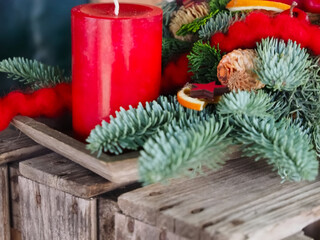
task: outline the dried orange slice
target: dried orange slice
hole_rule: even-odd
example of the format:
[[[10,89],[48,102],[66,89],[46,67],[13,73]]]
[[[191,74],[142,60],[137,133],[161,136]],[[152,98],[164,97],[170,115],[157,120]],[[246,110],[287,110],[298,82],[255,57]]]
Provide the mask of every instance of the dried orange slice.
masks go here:
[[[185,107],[191,109],[199,111],[203,110],[204,108],[208,103],[207,101],[201,99],[190,97],[189,94],[191,90],[191,85],[187,85],[181,89],[177,94],[177,99],[180,104]]]
[[[290,9],[290,5],[278,2],[269,1],[255,0],[231,0],[226,6],[226,8],[230,11],[238,11],[251,10],[255,9],[273,11],[277,12],[281,12]]]

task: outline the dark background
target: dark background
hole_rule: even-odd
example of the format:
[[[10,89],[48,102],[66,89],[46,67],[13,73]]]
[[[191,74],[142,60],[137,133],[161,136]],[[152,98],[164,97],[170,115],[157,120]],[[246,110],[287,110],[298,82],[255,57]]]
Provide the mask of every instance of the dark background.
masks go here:
[[[64,69],[68,75],[71,73],[71,41],[70,18],[71,7],[88,2],[85,0],[0,0],[0,61],[10,57],[25,57],[31,59],[35,59],[49,65],[57,65]],[[2,96],[10,91],[19,88],[23,88],[17,82],[6,78],[5,74],[0,73],[0,96]]]

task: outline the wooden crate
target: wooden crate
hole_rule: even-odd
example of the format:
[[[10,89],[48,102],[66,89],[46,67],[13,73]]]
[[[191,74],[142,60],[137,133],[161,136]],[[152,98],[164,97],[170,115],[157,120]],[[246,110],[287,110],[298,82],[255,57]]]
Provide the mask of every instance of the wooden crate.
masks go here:
[[[104,239],[109,240],[114,239],[114,221],[115,213],[119,211],[117,200],[118,195],[135,188],[140,185],[130,185],[125,187],[120,184],[113,183],[95,174],[89,170],[53,152],[18,163],[20,174],[19,179],[20,195],[21,231],[22,239],[62,239],[89,240]]]
[[[20,132],[12,129],[8,129],[0,134],[0,207],[0,239],[6,240],[33,239],[83,239],[87,240],[104,239],[114,239],[114,214],[119,211],[117,203],[117,196],[140,185],[135,184],[125,187],[121,184],[111,182],[95,174],[89,170],[41,146]]]
[[[222,171],[212,172],[205,176],[200,176],[193,179],[182,179],[174,180],[168,185],[155,184],[126,193],[119,198],[118,203],[122,213],[116,216],[116,239],[144,239],[145,232],[156,237],[152,239],[198,239],[205,240],[209,239],[220,240],[271,240],[283,239],[300,232],[306,226],[320,219],[320,178],[313,182],[293,183],[286,182],[281,184],[281,179],[263,162],[255,162],[251,159],[241,158],[227,162]],[[128,226],[124,233],[121,227],[125,221]],[[131,226],[139,226],[135,229]]]
[[[0,220],[0,239],[7,240],[11,239],[12,236],[19,235],[20,230],[19,217],[19,199],[16,194],[17,186],[17,165],[15,162],[19,161],[42,154],[49,151],[40,145],[39,145],[23,134],[21,132],[11,128],[9,128],[0,133]]]

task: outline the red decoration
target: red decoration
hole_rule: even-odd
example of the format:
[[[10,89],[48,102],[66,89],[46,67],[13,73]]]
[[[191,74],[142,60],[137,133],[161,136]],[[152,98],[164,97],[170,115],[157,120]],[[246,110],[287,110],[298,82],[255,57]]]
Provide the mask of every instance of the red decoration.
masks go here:
[[[73,129],[82,138],[87,137],[92,129],[104,119],[108,121],[109,116],[121,107],[128,108],[129,104],[136,108],[139,102],[151,101],[157,98],[160,92],[161,72],[162,20],[162,9],[153,6],[134,4],[120,4],[119,15],[114,14],[114,4],[108,3],[104,4],[86,4],[72,8],[72,79],[73,103]]]
[[[215,81],[210,83],[202,84],[192,83],[192,88],[190,92],[190,97],[201,98],[207,99],[210,100],[214,100],[214,97],[220,96],[224,94],[225,93],[229,92],[229,90],[227,86],[221,85],[217,85]]]
[[[161,89],[161,93],[166,95],[167,94],[174,94],[180,89],[188,82],[190,82],[190,78],[192,74],[188,71],[188,61],[187,54],[184,54],[179,56],[179,58],[172,61],[167,64],[163,72],[162,76]]]
[[[246,17],[245,21],[237,22],[231,25],[227,34],[219,33],[214,34],[211,39],[211,43],[214,47],[218,45],[222,52],[229,52],[238,48],[256,48],[256,43],[267,37],[275,37],[287,41],[290,39],[293,41],[297,41],[303,47],[307,47],[316,55],[320,55],[320,28],[315,25],[311,25],[305,18],[296,18],[286,14],[280,14],[275,17],[269,16],[261,12],[253,12]]]
[[[8,127],[9,124],[13,117],[20,114],[21,115],[32,117],[44,116],[47,117],[55,117],[60,115],[67,109],[71,110],[71,86],[68,84],[60,84],[53,88],[44,88],[36,91],[30,94],[23,93],[19,91],[15,91],[11,92],[6,96],[0,100],[0,131],[1,131]]]

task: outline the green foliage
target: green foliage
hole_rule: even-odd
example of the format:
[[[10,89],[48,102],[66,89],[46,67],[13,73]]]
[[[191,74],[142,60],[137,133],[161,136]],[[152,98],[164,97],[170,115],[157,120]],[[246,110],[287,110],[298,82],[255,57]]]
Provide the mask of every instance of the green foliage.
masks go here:
[[[168,26],[170,22],[172,15],[175,11],[179,9],[179,6],[178,6],[176,1],[169,1],[163,0],[161,6],[161,7],[163,11],[163,25]]]
[[[274,105],[271,100],[268,94],[262,91],[254,92],[242,91],[234,92],[234,91],[227,94],[223,95],[220,101],[217,106],[217,112],[222,115],[228,115],[226,116],[235,115],[260,116],[262,117],[266,116],[270,116],[270,111]]]
[[[287,91],[292,91],[306,82],[310,77],[309,67],[312,64],[306,49],[302,49],[296,42],[289,40],[287,44],[282,40],[266,38],[262,40],[262,42],[257,44],[257,50],[258,56],[256,64],[256,73],[258,74],[260,81],[264,83],[269,88],[280,91],[284,90]]]
[[[173,57],[183,53],[189,52],[190,51],[192,47],[192,43],[184,41],[179,40],[174,38],[163,38],[162,43],[162,65],[163,67],[167,65],[167,64]]]
[[[199,33],[199,37],[202,39],[208,40],[209,38],[217,32],[221,32],[226,33],[229,28],[234,22],[238,21],[243,20],[245,15],[243,14],[239,15],[239,14],[234,15],[230,12],[229,12],[224,11],[220,12],[215,16],[209,19],[205,24],[200,27]]]
[[[190,33],[195,33],[199,30],[201,26],[205,25],[209,19],[210,19],[214,16],[220,11],[218,10],[214,11],[216,12],[209,12],[211,13],[207,16],[200,18],[195,19],[195,20],[190,23],[186,24],[183,24],[180,29],[176,32],[177,35],[184,36]]]
[[[319,165],[316,153],[314,150],[309,137],[303,129],[299,126],[291,124],[288,120],[283,120],[276,122],[274,118],[270,117],[265,118],[251,117],[245,115],[241,116],[235,116],[235,124],[243,131],[237,131],[235,135],[236,140],[242,147],[244,155],[250,157],[255,156],[256,161],[262,158],[267,159],[268,164],[272,165],[274,169],[278,171],[283,180],[296,181],[306,180],[310,181],[315,180],[318,173],[318,169]]]
[[[35,60],[30,60],[23,58],[19,57],[15,57],[0,61],[0,72],[8,73],[8,78],[12,78],[13,80],[17,80],[25,84],[30,86],[34,89],[38,89],[40,88],[53,86],[59,83],[66,82],[70,82],[70,78],[64,77],[64,72],[57,67],[54,67],[43,64]]]
[[[169,29],[169,24],[172,16],[174,12],[178,10],[179,8],[176,1],[170,1],[163,0],[161,6],[161,7],[163,11],[163,23],[162,27],[163,31],[163,37],[167,38],[172,37],[172,35]]]
[[[179,104],[175,98],[161,96],[157,101],[153,101],[150,103],[146,103],[145,107],[140,103],[137,108],[130,107],[128,111],[121,108],[120,112],[116,112],[116,116],[114,119],[111,115],[110,122],[102,121],[101,125],[97,125],[91,132],[87,140],[88,143],[87,148],[93,153],[98,151],[98,157],[103,151],[118,154],[122,153],[124,149],[136,150],[144,144],[147,139],[157,133],[161,129],[166,129],[169,124],[174,120],[181,125],[188,125],[190,121],[195,122],[208,118],[209,110],[201,112],[195,111],[190,109],[186,109]]]
[[[193,74],[192,78],[194,82],[201,83],[208,83],[217,80],[217,67],[221,59],[221,56],[219,48],[211,47],[208,43],[204,43],[198,40],[194,45],[189,56],[188,54],[190,72],[194,73]]]
[[[225,8],[229,1],[230,3],[230,0],[229,0],[211,0],[209,1],[210,11],[213,12],[217,10],[221,11],[222,10],[226,10],[226,8]]]
[[[119,112],[116,112],[116,116],[114,119],[111,115],[109,125],[106,121],[102,121],[101,125],[97,125],[91,132],[87,140],[88,143],[87,148],[92,152],[98,152],[98,157],[103,151],[118,154],[123,153],[123,149],[131,149],[135,150],[142,146],[147,139],[158,131],[159,129],[173,120],[175,113],[166,109],[172,109],[172,106],[166,106],[171,104],[165,97],[159,99],[159,104],[156,100],[150,103],[146,103],[145,107],[140,103],[136,109],[131,107],[127,110],[121,108]]]
[[[218,121],[213,115],[210,119],[186,126],[180,127],[171,124],[166,131],[161,131],[151,138],[145,143],[144,148],[139,159],[139,171],[140,179],[145,185],[166,180],[166,179],[191,174],[190,169],[196,172],[201,171],[201,167],[205,166],[212,169],[217,170],[224,164],[223,157],[227,151],[230,142],[227,137],[231,127],[221,117]]]

